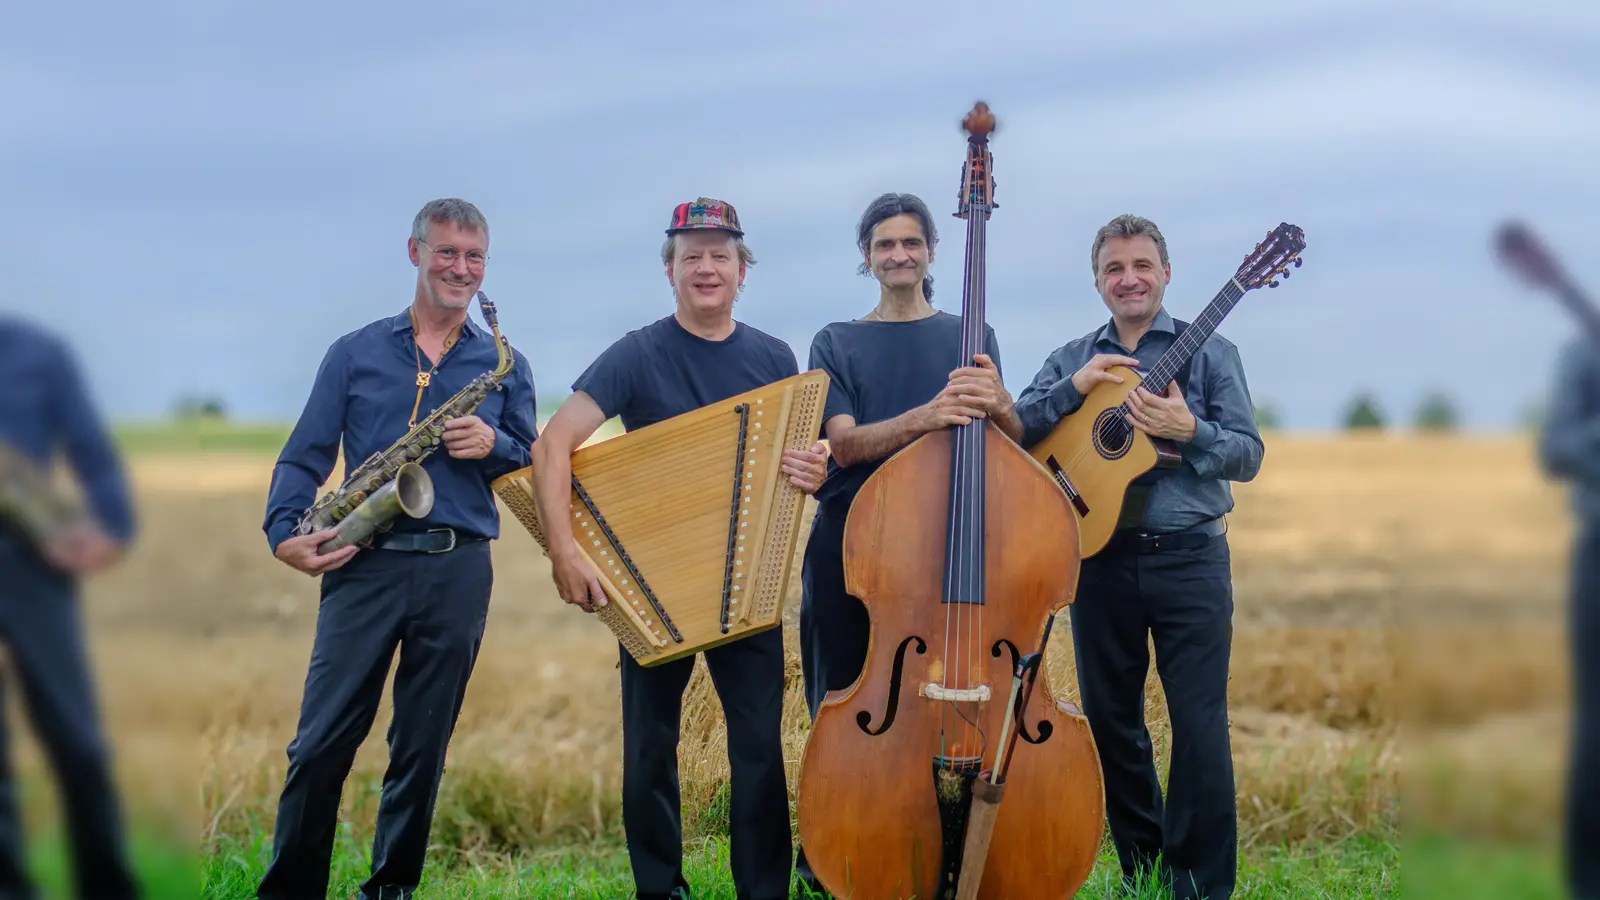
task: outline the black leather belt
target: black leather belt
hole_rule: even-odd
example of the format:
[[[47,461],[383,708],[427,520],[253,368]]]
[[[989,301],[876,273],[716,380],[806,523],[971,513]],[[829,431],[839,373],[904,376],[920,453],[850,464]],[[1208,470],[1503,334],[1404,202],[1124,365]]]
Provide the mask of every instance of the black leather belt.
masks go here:
[[[1178,532],[1157,533],[1131,529],[1125,529],[1115,533],[1105,547],[1105,551],[1141,554],[1182,549],[1193,549],[1205,546],[1214,538],[1226,532],[1225,520],[1219,517]]]
[[[458,533],[455,529],[448,527],[441,527],[422,532],[390,532],[373,536],[371,548],[376,549],[405,552],[436,553],[448,552],[455,549],[459,544],[485,540],[480,536]]]

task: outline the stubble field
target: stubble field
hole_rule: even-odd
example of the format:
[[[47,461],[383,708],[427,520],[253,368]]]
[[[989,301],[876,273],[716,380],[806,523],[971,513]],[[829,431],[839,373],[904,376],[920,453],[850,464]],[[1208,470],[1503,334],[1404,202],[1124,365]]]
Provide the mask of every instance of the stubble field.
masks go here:
[[[1540,478],[1528,441],[1519,438],[1305,437],[1269,434],[1265,467],[1257,482],[1236,486],[1237,510],[1229,519],[1237,599],[1230,704],[1243,853],[1250,862],[1283,853],[1330,854],[1353,839],[1396,849],[1359,873],[1349,896],[1398,896],[1398,845],[1403,826],[1549,846],[1559,811],[1567,696],[1562,616],[1571,525],[1559,489]],[[140,819],[176,823],[198,837],[213,896],[246,896],[270,845],[272,817],[295,724],[317,607],[317,583],[272,559],[259,527],[273,455],[247,452],[181,453],[148,451],[130,457],[143,523],[142,544],[119,569],[92,584],[86,596],[96,667],[130,806]],[[620,864],[620,729],[615,643],[601,625],[558,601],[537,545],[502,509],[505,531],[494,552],[496,579],[486,640],[451,749],[433,833],[432,879],[483,878],[485,872],[569,871],[601,858],[625,882]],[[686,840],[696,846],[725,833],[727,766],[721,715],[701,666],[688,692],[680,753]],[[339,882],[360,880],[384,765],[385,707],[364,746],[345,792]],[[791,659],[786,725],[791,793],[807,731],[797,660]],[[1052,641],[1046,669],[1056,695],[1076,702],[1070,640]],[[1152,670],[1146,706],[1162,771],[1168,733],[1159,682]],[[798,563],[789,596],[788,623],[798,614]],[[1238,896],[1253,896],[1248,875]]]

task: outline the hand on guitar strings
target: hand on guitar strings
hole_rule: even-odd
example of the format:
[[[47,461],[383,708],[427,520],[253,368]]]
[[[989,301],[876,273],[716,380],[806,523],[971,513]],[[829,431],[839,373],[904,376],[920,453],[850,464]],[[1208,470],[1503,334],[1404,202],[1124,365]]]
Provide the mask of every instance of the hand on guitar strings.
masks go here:
[[[1071,382],[1080,395],[1087,396],[1093,388],[1102,383],[1121,383],[1125,380],[1120,376],[1112,374],[1107,370],[1113,367],[1120,366],[1136,369],[1139,365],[1138,360],[1127,356],[1112,354],[1098,354],[1090,359],[1084,366],[1071,376]]]
[[[594,613],[597,609],[606,605],[608,600],[590,564],[574,538],[565,554],[551,554],[552,578],[562,599],[588,613]]]
[[[494,429],[475,415],[469,415],[446,420],[442,440],[445,447],[451,457],[459,459],[481,459],[487,456],[494,446],[496,437]]]
[[[819,440],[807,451],[785,449],[782,455],[781,471],[790,477],[790,482],[806,494],[815,494],[820,488],[826,476],[828,450],[826,445]]]
[[[1125,417],[1129,424],[1155,437],[1172,440],[1182,443],[1193,439],[1198,424],[1176,383],[1170,382],[1165,396],[1155,395],[1141,385],[1127,397],[1128,412]]]

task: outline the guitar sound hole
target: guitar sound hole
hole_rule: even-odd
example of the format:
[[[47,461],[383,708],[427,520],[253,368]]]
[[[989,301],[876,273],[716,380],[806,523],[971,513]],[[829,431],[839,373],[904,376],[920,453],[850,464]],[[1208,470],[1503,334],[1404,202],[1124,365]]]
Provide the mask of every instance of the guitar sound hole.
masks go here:
[[[1096,419],[1093,430],[1093,438],[1096,451],[1103,458],[1109,460],[1118,459],[1128,453],[1132,445],[1132,431],[1123,418],[1120,406],[1102,412]]]

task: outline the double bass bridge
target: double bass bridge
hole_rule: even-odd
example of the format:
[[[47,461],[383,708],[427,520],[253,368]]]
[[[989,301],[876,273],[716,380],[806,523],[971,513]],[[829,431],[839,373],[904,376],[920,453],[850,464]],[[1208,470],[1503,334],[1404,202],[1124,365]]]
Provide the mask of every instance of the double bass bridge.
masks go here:
[[[925,683],[919,691],[920,695],[931,700],[947,702],[980,702],[989,700],[992,692],[987,684],[969,688],[950,688],[937,684]]]

